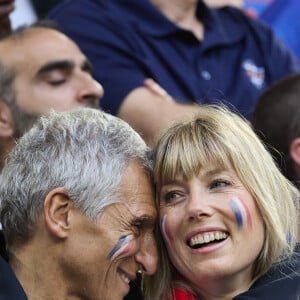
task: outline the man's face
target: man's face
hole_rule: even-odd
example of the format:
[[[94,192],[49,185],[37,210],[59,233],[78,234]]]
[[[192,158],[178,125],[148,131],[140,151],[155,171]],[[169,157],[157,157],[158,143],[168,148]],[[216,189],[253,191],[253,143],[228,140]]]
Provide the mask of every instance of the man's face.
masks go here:
[[[17,39],[8,40],[0,45],[0,56],[5,57],[4,64],[15,72],[15,78],[13,84],[14,93],[16,105],[14,119],[16,127],[17,135],[22,135],[24,131],[31,127],[36,118],[41,115],[48,114],[51,110],[62,111],[70,109],[80,105],[98,107],[98,101],[103,95],[103,87],[93,79],[91,75],[91,68],[90,64],[75,43],[65,36],[57,31],[46,28],[33,28],[26,32],[24,36]]]
[[[66,251],[63,255],[64,259],[63,267],[65,273],[70,275],[71,289],[80,299],[107,300],[121,300],[129,291],[129,282],[136,277],[136,272],[140,269],[148,274],[152,274],[156,271],[157,259],[157,251],[153,233],[157,215],[154,202],[154,191],[148,176],[138,162],[131,162],[125,171],[121,182],[120,193],[120,202],[107,207],[97,221],[93,222],[76,209],[74,211],[72,234]]]

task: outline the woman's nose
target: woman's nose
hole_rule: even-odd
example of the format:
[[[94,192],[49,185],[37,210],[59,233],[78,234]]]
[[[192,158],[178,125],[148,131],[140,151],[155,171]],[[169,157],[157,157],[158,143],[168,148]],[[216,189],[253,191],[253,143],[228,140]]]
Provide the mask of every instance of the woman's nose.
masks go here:
[[[191,193],[187,203],[187,210],[188,218],[191,220],[197,219],[197,220],[205,216],[210,216],[213,212],[209,199],[202,194],[198,193]]]

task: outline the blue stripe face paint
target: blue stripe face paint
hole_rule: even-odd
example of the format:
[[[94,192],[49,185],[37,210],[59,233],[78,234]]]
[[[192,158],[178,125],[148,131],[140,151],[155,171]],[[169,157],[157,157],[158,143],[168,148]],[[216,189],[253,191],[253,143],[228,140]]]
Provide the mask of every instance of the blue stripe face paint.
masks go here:
[[[229,204],[235,216],[239,230],[240,229],[243,227],[243,216],[240,208],[238,204],[235,200],[236,199],[232,199]]]
[[[111,260],[115,259],[118,256],[124,253],[128,250],[128,246],[130,242],[134,239],[133,235],[129,235],[125,236],[121,236],[118,241],[109,254],[107,258]]]
[[[291,233],[289,232],[287,235],[286,240],[287,238],[287,242],[290,246],[292,244],[293,240]]]

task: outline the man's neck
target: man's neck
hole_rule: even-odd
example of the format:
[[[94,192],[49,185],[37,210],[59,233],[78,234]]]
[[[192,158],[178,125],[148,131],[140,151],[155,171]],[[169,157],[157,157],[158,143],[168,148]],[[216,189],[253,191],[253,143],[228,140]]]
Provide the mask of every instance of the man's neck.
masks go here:
[[[160,0],[151,0],[154,6],[156,6],[161,12],[163,14],[170,20],[175,23],[179,27],[190,31],[200,40],[202,40],[204,35],[204,27],[202,22],[197,19],[196,15],[197,5],[198,1],[194,1],[188,0],[190,1],[174,0],[170,1]]]
[[[18,280],[21,284],[27,296],[28,300],[53,299],[67,299],[67,290],[63,283],[57,278],[62,274],[59,274],[58,269],[51,261],[47,259],[47,255],[40,255],[32,250],[30,246],[24,248],[15,255],[10,253],[9,262]],[[39,252],[43,252],[42,248]]]

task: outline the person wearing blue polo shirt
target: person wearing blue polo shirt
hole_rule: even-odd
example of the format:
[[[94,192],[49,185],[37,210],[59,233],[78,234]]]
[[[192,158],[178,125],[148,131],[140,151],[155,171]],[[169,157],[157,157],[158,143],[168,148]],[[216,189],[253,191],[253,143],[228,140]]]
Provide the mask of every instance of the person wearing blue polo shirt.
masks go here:
[[[223,102],[233,107],[249,119],[253,107],[260,93],[271,83],[288,74],[300,72],[300,63],[274,35],[270,29],[258,21],[247,16],[242,10],[231,7],[216,9],[209,8],[200,0],[140,0],[136,1],[126,0],[73,0],[63,2],[51,11],[48,17],[57,21],[64,32],[76,41],[95,66],[95,78],[102,82],[106,91],[101,103],[103,109],[124,119],[140,133],[149,145],[154,145],[159,132],[173,121],[189,116],[195,112],[195,103],[216,103]],[[172,98],[164,99],[150,92],[143,84],[145,78],[153,78]]]

